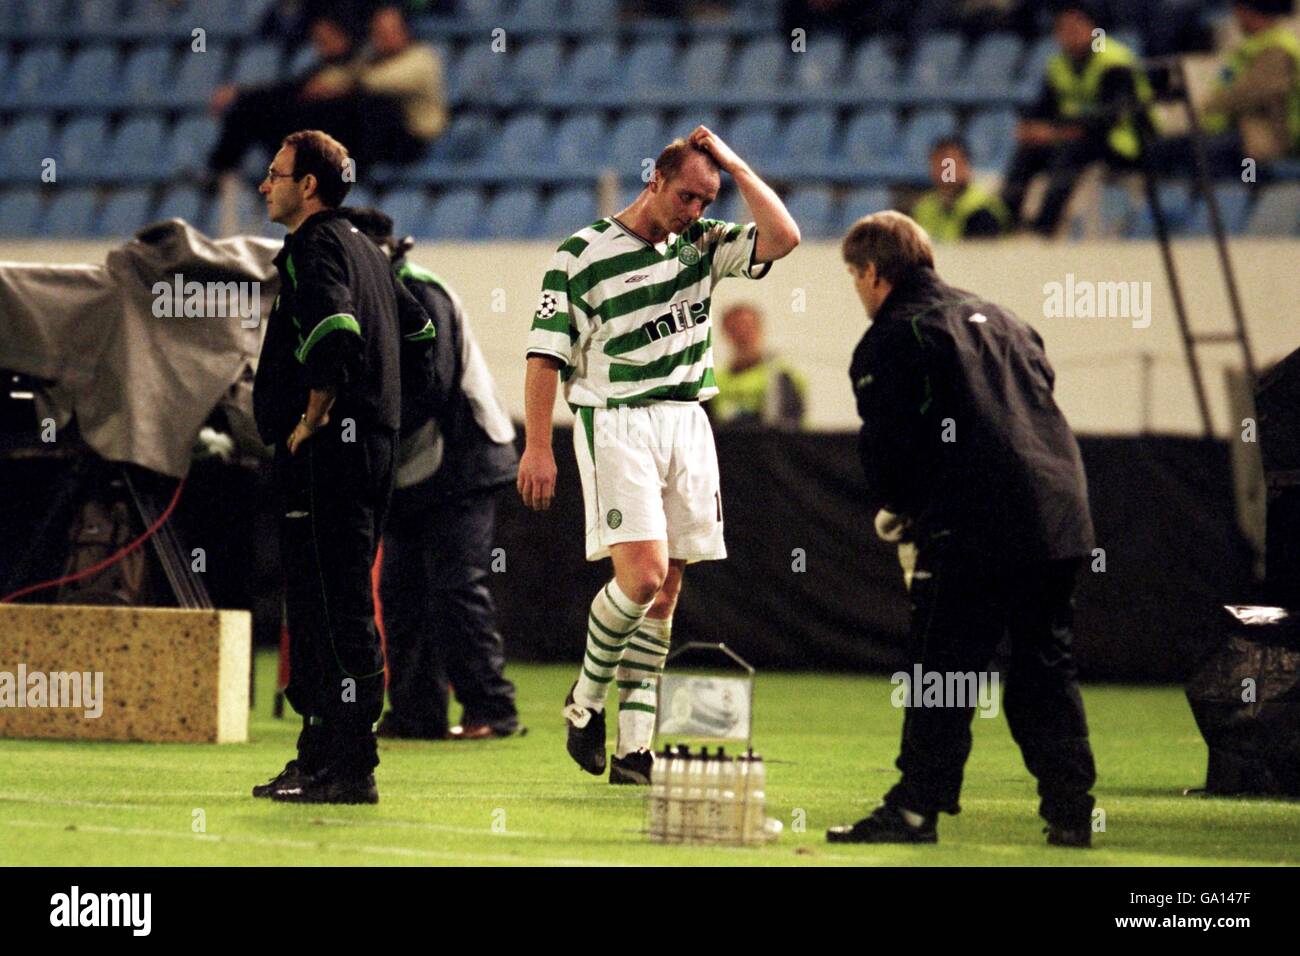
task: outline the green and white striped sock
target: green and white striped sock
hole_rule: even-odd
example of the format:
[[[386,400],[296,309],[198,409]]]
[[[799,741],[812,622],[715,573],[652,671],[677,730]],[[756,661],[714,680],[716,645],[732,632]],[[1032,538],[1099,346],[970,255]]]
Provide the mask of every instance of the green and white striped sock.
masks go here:
[[[656,721],[656,702],[659,679],[670,647],[671,633],[671,619],[646,618],[629,640],[616,675],[619,699],[618,734],[615,753],[619,758],[639,749],[651,749]]]
[[[651,603],[640,605],[628,598],[615,580],[611,580],[598,593],[592,604],[587,625],[586,651],[574,695],[575,703],[596,711],[603,710],[607,691],[623,658],[628,639],[642,623]]]

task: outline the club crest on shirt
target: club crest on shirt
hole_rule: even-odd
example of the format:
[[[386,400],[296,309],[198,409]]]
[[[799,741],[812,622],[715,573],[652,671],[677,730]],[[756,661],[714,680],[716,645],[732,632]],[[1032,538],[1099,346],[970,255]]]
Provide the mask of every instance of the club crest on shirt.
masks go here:
[[[607,524],[612,529],[616,529],[621,525],[622,519],[622,513],[617,509],[611,509],[607,514]]]
[[[678,254],[678,258],[684,265],[691,266],[697,264],[701,258],[699,250],[693,245],[687,244],[683,244],[680,248]]]

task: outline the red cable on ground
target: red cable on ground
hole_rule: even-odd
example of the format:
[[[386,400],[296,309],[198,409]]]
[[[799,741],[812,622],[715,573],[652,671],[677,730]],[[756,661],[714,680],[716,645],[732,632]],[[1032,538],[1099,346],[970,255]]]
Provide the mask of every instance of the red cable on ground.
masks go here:
[[[169,517],[177,504],[185,482],[183,477],[178,483],[170,503],[156,521],[140,536],[117,552],[98,563],[75,574],[65,576],[23,588],[0,599],[0,604],[9,603],[19,597],[54,586],[72,582],[99,572],[123,559],[127,555],[141,546],[156,533]]]

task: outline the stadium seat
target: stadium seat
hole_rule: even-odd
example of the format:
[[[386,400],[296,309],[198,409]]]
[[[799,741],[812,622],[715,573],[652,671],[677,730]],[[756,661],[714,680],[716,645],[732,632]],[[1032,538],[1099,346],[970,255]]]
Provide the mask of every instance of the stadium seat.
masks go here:
[[[55,238],[84,238],[90,234],[98,206],[97,196],[93,189],[85,187],[58,190],[52,195],[50,203],[38,222],[38,234]]]
[[[571,28],[580,28],[585,31],[601,31],[612,30],[618,26],[620,13],[619,8],[619,0],[570,0],[567,13],[566,24]]]
[[[917,48],[901,88],[904,99],[913,103],[946,102],[956,87],[964,55],[964,41],[960,35],[949,33],[933,33],[925,37]]]
[[[544,204],[537,233],[539,238],[558,242],[580,229],[593,223],[600,218],[593,190],[585,186],[573,186],[559,190],[551,195]]]
[[[843,81],[843,67],[846,51],[844,41],[838,36],[818,36],[809,40],[805,52],[793,54],[794,71],[793,76],[795,86],[804,93],[832,89]]]
[[[971,164],[977,169],[1003,171],[1008,164],[1015,147],[1015,134],[1017,119],[1015,112],[1009,109],[996,109],[975,115],[970,123],[965,137],[970,151]]]
[[[860,112],[849,121],[844,133],[840,154],[841,161],[846,165],[848,174],[862,173],[869,164],[882,162],[896,153],[899,147],[897,119],[892,109],[870,108]]]
[[[1291,236],[1300,234],[1300,183],[1266,185],[1251,211],[1244,230],[1245,235],[1255,237]]]
[[[155,104],[185,107],[206,107],[212,92],[222,79],[226,60],[226,51],[224,47],[209,41],[206,52],[202,53],[194,52],[187,46],[178,58],[178,68],[174,84],[170,87],[157,90],[157,97],[150,101]]]
[[[838,219],[834,234],[843,235],[860,218],[874,213],[893,208],[888,189],[879,187],[862,187],[851,190],[843,199],[838,210]]]
[[[211,232],[208,213],[211,203],[201,192],[192,186],[181,185],[172,187],[165,192],[153,214],[153,221],[159,221],[178,217],[206,234]]]
[[[538,224],[540,202],[536,192],[531,186],[509,188],[500,192],[488,203],[484,215],[484,238],[498,240],[519,240],[533,238]]]
[[[66,35],[71,12],[70,5],[61,0],[26,0],[26,4],[16,4],[13,13],[21,36],[30,40],[42,40],[63,39]]]
[[[495,52],[485,43],[468,44],[449,72],[449,98],[454,103],[476,102],[489,102],[501,87],[509,59],[509,55]]]
[[[949,109],[923,109],[916,112],[903,130],[901,136],[901,154],[889,163],[890,179],[918,184],[929,183],[929,154],[934,142],[941,137],[957,132],[956,118]]]
[[[94,234],[99,236],[123,239],[129,238],[138,230],[152,221],[150,214],[151,210],[150,191],[142,187],[116,190],[107,200],[99,217],[93,228]]]
[[[431,149],[427,163],[467,163],[479,157],[483,152],[489,136],[493,134],[495,124],[484,113],[460,113],[453,120],[447,132],[435,142]]]
[[[1044,36],[1038,40],[1026,55],[1017,73],[1013,93],[1015,100],[1022,104],[1031,102],[1036,99],[1042,86],[1047,63],[1060,49],[1052,36]]]
[[[599,170],[607,161],[605,153],[608,143],[604,121],[600,114],[592,113],[575,113],[566,117],[552,136],[547,137],[549,146],[543,159],[569,174],[580,175],[593,173]]]
[[[470,21],[499,23],[506,18],[509,0],[458,0],[457,7],[458,16]]]
[[[1249,209],[1250,195],[1246,186],[1241,184],[1216,185],[1215,196],[1221,223],[1226,233],[1233,236],[1240,235],[1246,224]],[[1191,236],[1210,236],[1212,232],[1208,204],[1199,195],[1184,229],[1185,234]]]
[[[898,66],[888,41],[884,36],[875,36],[862,44],[854,55],[850,83],[846,84],[844,92],[854,102],[862,101],[893,102],[898,97]]]
[[[28,237],[34,234],[41,209],[41,191],[35,188],[10,189],[0,192],[0,236],[8,238]]]
[[[165,125],[161,117],[149,115],[135,115],[123,122],[112,136],[108,144],[105,161],[105,177],[118,181],[135,181],[148,182],[161,179],[168,173],[168,163],[164,147],[166,135]]]
[[[160,4],[154,0],[126,0],[125,11],[112,30],[113,35],[124,38],[147,38],[160,39],[166,37],[174,39],[179,36],[189,37],[193,25],[189,25],[189,8],[185,5]]]
[[[107,121],[101,116],[75,118],[65,125],[61,133],[53,156],[57,161],[58,182],[97,182],[107,177],[105,160],[107,151]]]
[[[729,64],[730,52],[726,39],[710,38],[692,42],[683,54],[679,76],[675,79],[685,84],[686,90],[695,102],[711,94],[716,96],[722,84],[722,78]]]
[[[739,117],[728,130],[724,139],[737,153],[748,161],[757,164],[764,164],[778,154],[779,146],[777,135],[777,120],[775,111],[759,109],[742,112]]]
[[[532,102],[544,91],[553,85],[561,89],[567,84],[567,77],[561,72],[562,50],[559,41],[551,39],[533,41],[526,44],[513,56],[506,89],[500,92],[505,102],[524,103]]]
[[[806,238],[822,238],[830,235],[833,229],[831,214],[833,204],[831,192],[827,187],[806,187],[794,190],[785,198],[785,205]]]
[[[733,222],[748,221],[751,217],[747,206],[737,190],[726,179],[717,199],[705,212],[705,218]]]
[[[686,137],[697,127],[702,125],[715,132],[721,133],[725,131],[726,125],[722,119],[719,111],[715,109],[687,109],[668,117],[665,127],[663,146],[670,139],[676,137]]]
[[[617,45],[613,39],[607,38],[588,41],[580,46],[573,52],[563,73],[563,82],[557,85],[557,91],[562,93],[568,103],[580,103],[592,96],[607,93],[615,86],[620,65]]]
[[[99,40],[111,35],[119,22],[122,10],[120,0],[79,0],[73,6],[72,30],[75,36],[87,40]]]
[[[465,240],[478,238],[483,226],[484,205],[481,191],[476,188],[450,190],[443,194],[434,204],[427,222],[426,236],[436,240]]]
[[[748,42],[738,54],[736,64],[730,74],[734,88],[748,96],[773,93],[783,86],[793,53],[787,40],[777,37],[762,37]]]
[[[190,14],[198,23],[209,31],[210,35],[215,33],[224,39],[229,39],[249,36],[254,32],[272,0],[202,0],[199,15]]]
[[[560,22],[562,13],[560,0],[517,0],[513,16],[509,23],[517,29],[535,30],[541,28],[552,27]]]
[[[9,53],[8,47],[2,42],[0,42],[0,77],[6,77],[10,76],[11,59]],[[0,79],[0,93],[3,93],[5,80]],[[1,4],[5,0],[0,0]]]
[[[672,41],[665,39],[651,39],[637,42],[628,53],[626,67],[619,72],[619,91],[624,101],[632,103],[668,101],[674,97],[677,78],[675,67],[676,51]]]
[[[543,113],[529,112],[516,115],[509,120],[501,131],[497,146],[489,153],[489,159],[502,169],[514,173],[537,172],[544,160],[543,150],[548,140],[549,124]]]
[[[429,196],[423,187],[404,187],[388,192],[384,198],[384,211],[394,219],[397,234],[422,236],[430,234],[427,223],[429,210]]]
[[[303,76],[320,64],[314,48],[305,46],[290,55],[286,62],[284,73],[285,78],[295,78]],[[443,57],[444,72],[449,72],[447,59]]]
[[[77,109],[86,107],[101,106],[111,101],[120,82],[121,59],[115,46],[98,45],[83,48],[73,56],[66,69],[47,93],[49,104],[58,107]]]
[[[65,61],[62,53],[56,46],[31,46],[17,59],[3,97],[4,102],[11,107],[44,107],[48,105],[49,91],[57,85],[65,67]]]
[[[973,103],[1007,101],[1012,98],[1015,70],[1022,53],[1022,42],[1015,34],[1001,33],[990,33],[981,39],[972,54],[969,66],[961,80],[955,84],[948,97],[950,101],[961,103]]]
[[[116,91],[118,104],[134,106],[144,106],[157,101],[164,92],[170,88],[172,76],[172,50],[167,46],[162,44],[142,45],[126,60],[121,88]]]
[[[215,144],[219,133],[217,121],[206,114],[191,114],[178,122],[162,148],[163,161],[173,176],[182,176],[188,173],[194,173],[206,168],[208,155]]]
[[[229,81],[241,86],[265,85],[281,78],[281,68],[282,50],[278,44],[267,42],[245,45],[236,57]]]
[[[790,163],[799,164],[811,163],[816,164],[826,162],[832,156],[837,125],[834,113],[829,108],[798,113],[790,120],[779,137],[779,149],[788,156]]]
[[[53,155],[54,126],[50,115],[38,115],[20,117],[10,128],[0,141],[0,178],[12,182],[39,183],[42,171],[42,160]]]
[[[648,158],[652,160],[659,154],[667,140],[663,125],[658,115],[653,113],[630,113],[621,118],[615,126],[610,136],[610,161],[621,177],[640,179],[643,161]]]

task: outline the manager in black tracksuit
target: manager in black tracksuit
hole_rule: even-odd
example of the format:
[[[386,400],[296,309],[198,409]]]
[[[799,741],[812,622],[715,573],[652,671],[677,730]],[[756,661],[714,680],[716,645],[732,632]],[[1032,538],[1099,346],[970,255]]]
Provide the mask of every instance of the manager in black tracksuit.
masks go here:
[[[378,762],[373,726],[382,709],[385,666],[375,625],[370,574],[392,492],[400,416],[401,336],[413,344],[433,337],[430,319],[397,280],[385,256],[336,211],[347,192],[347,152],[341,144],[317,130],[287,136],[259,190],[267,200],[269,217],[290,230],[276,261],[281,289],[270,315],[254,384],[254,411],[261,438],[274,449],[291,659],[288,699],[304,719],[297,755],[273,781],[254,790],[254,795],[299,802],[374,803],[378,798],[372,771]]]
[[[1006,309],[945,284],[937,277],[928,236],[910,218],[892,211],[861,219],[843,240],[844,258],[873,323],[855,350],[850,372],[862,424],[860,450],[871,502],[907,522],[918,552],[912,584],[911,656],[925,674],[985,672],[1004,634],[1010,638],[1010,658],[1002,681],[1009,727],[1037,784],[1050,843],[1078,846],[1089,843],[1094,765],[1071,651],[1072,597],[1077,571],[1094,544],[1083,466],[1076,441],[1053,398],[1054,377],[1039,334]],[[971,748],[972,702],[944,701],[944,706],[908,706],[897,766],[903,777],[872,816],[827,834],[835,842],[934,842],[937,813],[957,813],[964,764]]]

